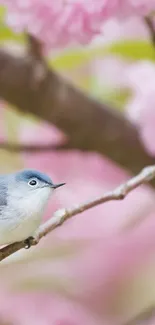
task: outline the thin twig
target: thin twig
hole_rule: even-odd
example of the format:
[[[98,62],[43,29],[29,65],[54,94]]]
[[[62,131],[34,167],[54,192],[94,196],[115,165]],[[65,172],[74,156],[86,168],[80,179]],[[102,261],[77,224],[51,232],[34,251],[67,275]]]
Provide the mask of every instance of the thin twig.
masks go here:
[[[49,233],[56,228],[60,226],[68,219],[87,210],[106,202],[116,200],[121,200],[125,198],[129,193],[141,185],[155,178],[155,165],[149,166],[145,168],[136,176],[132,178],[125,183],[119,186],[115,189],[106,193],[101,197],[83,204],[75,208],[58,210],[53,217],[39,227],[38,231],[35,238],[31,240],[31,245],[37,245],[41,238],[45,236]],[[4,259],[19,250],[25,247],[25,242],[23,241],[18,243],[14,243],[4,247],[0,251],[0,261]]]

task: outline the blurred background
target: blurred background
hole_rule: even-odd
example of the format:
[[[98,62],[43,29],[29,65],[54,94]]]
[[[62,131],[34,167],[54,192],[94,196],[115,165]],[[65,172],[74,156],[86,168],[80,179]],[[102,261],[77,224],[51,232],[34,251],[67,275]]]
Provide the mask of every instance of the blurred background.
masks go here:
[[[66,186],[60,189],[50,201],[44,216],[44,221],[51,217],[57,209],[70,208],[96,198],[119,185],[148,165],[154,163],[155,150],[155,39],[154,0],[138,1],[126,0],[122,1],[86,0],[73,1],[17,0],[0,1],[0,173],[6,173],[25,168],[34,168],[46,173],[56,182],[67,182]],[[155,205],[154,184],[151,186],[143,186],[133,191],[124,201],[107,203],[84,212],[71,219],[42,239],[37,246],[28,250],[21,250],[0,263],[0,324],[23,325],[78,325],[82,324],[97,325],[155,324]],[[43,44],[35,51],[40,54],[34,58],[25,30]],[[39,61],[46,60],[50,74],[48,81],[42,86],[42,71],[37,65]],[[37,68],[33,69],[33,58]],[[29,70],[25,69],[30,61]]]

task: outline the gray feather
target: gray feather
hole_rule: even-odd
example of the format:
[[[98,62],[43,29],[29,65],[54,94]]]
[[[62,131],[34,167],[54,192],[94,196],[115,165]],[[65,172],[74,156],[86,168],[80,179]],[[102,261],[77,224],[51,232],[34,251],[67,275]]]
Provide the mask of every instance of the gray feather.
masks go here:
[[[0,176],[0,211],[2,208],[3,207],[7,205],[7,193],[8,189],[7,182],[7,177],[5,176]]]
[[[18,182],[21,181],[28,182],[32,177],[36,178],[42,182],[49,184],[53,184],[51,178],[47,175],[36,170],[22,170],[24,171],[20,171],[15,174],[14,174],[16,179]]]

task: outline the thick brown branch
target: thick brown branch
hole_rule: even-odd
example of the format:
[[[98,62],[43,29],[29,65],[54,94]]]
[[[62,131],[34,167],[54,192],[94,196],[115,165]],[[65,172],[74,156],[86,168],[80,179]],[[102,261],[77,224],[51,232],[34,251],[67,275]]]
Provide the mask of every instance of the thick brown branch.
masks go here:
[[[42,237],[46,235],[56,228],[62,225],[66,220],[89,209],[109,201],[116,200],[121,200],[125,198],[131,191],[135,189],[139,186],[149,181],[155,177],[155,165],[148,167],[144,168],[139,174],[125,183],[119,186],[114,190],[106,193],[101,197],[87,203],[85,203],[72,209],[68,210],[65,209],[57,211],[54,216],[42,225],[40,227],[36,236],[36,238],[31,240],[31,245],[36,245]],[[25,247],[25,242],[20,242],[16,243],[4,247],[4,248],[0,249],[0,262],[4,259],[17,251]]]
[[[33,37],[29,39],[29,51],[22,54],[14,54],[3,49],[0,49],[0,97],[5,100],[14,105],[22,112],[33,114],[49,122],[54,124],[63,131],[69,137],[69,148],[74,148],[82,150],[95,151],[108,157],[117,163],[136,174],[141,169],[145,166],[153,164],[154,161],[145,150],[139,138],[138,130],[121,115],[104,104],[101,104],[97,101],[88,97],[79,90],[69,84],[60,76],[52,70],[48,68],[44,60],[40,59],[40,49]]]

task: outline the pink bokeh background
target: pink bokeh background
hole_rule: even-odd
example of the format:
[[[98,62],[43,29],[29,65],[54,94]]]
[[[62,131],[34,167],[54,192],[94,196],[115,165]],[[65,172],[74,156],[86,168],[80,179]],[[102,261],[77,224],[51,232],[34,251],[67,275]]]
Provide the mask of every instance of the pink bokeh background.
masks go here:
[[[151,307],[155,302],[155,285],[154,281],[155,261],[155,238],[154,234],[155,220],[155,209],[154,190],[147,186],[142,186],[131,193],[123,202],[110,202],[80,214],[69,220],[60,227],[54,230],[35,247],[28,251],[20,251],[1,263],[0,272],[0,321],[20,325],[47,325],[78,325],[82,324],[97,325],[124,325],[129,320]],[[130,0],[104,1],[81,1],[47,1],[37,0],[14,1],[8,0],[0,2],[8,6],[7,24],[16,31],[22,31],[26,26],[30,32],[44,40],[48,50],[86,44],[92,41],[91,46],[101,43],[106,46],[113,43],[126,40],[138,40],[149,41],[149,32],[144,22],[144,16],[155,9],[155,1],[134,1]],[[58,209],[72,207],[101,195],[107,191],[114,188],[131,177],[130,173],[118,166],[107,158],[95,153],[89,153],[74,150],[70,151],[55,151],[39,153],[20,153],[20,162],[23,168],[35,168],[48,174],[56,182],[66,182],[66,186],[58,191],[50,201],[43,220],[47,220]],[[154,157],[155,153],[154,134],[155,113],[154,106],[154,83],[155,67],[154,62],[148,59],[138,60],[128,60],[111,54],[104,57],[95,57],[94,61],[85,66],[96,82],[98,94],[104,90],[120,91],[125,88],[129,90],[131,95],[124,105],[124,115],[137,126],[143,144],[148,152]],[[25,118],[18,127],[18,142],[26,144],[58,144],[66,140],[66,136],[53,126],[42,122],[29,123]],[[5,112],[6,108],[2,102],[0,109],[1,116],[0,125],[0,140],[4,141],[7,137],[7,131],[5,125]],[[148,321],[146,325],[152,324]]]

